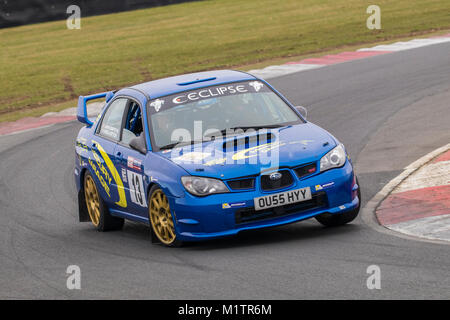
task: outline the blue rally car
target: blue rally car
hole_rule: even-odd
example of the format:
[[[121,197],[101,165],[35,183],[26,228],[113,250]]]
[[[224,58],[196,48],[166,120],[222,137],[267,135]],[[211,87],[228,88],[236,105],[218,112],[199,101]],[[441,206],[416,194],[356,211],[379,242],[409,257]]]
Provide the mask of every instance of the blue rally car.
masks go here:
[[[325,226],[336,226],[350,222],[358,215],[360,204],[360,191],[351,161],[343,145],[327,131],[305,120],[300,107],[295,107],[265,81],[244,72],[225,70],[190,74],[157,80],[114,91],[79,98],[77,117],[85,126],[80,129],[76,142],[76,164],[74,172],[78,195],[80,221],[90,221],[100,231],[121,229],[125,218],[151,225],[152,239],[168,246],[175,246],[185,242],[234,235],[241,231],[287,224],[314,217]],[[105,97],[106,103],[97,119],[88,119],[87,101]]]

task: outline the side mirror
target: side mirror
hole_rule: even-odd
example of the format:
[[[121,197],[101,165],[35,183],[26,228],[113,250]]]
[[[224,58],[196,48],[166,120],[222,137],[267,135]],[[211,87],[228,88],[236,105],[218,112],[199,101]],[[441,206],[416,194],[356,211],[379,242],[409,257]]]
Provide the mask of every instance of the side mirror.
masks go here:
[[[297,106],[295,107],[298,112],[299,110],[299,112],[306,121],[307,115],[307,109],[305,107],[301,106]]]
[[[144,133],[141,133],[141,135],[132,139],[129,144],[131,148],[145,155],[147,152],[146,141],[145,143]]]

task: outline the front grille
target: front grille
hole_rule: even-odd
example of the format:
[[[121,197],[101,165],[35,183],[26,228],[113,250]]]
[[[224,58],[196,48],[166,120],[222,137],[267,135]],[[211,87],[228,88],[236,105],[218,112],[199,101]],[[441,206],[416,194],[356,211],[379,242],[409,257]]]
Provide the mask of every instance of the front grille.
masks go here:
[[[256,211],[253,207],[247,208],[238,209],[235,214],[235,220],[236,224],[241,224],[284,216],[291,214],[300,213],[310,211],[314,209],[325,208],[328,206],[327,196],[325,192],[321,191],[312,195],[312,198],[313,199],[301,202],[278,207],[271,208],[263,210]]]
[[[254,183],[255,179],[253,178],[247,178],[243,179],[239,179],[235,180],[227,181],[229,187],[233,190],[238,190],[253,189],[254,187]]]
[[[307,176],[312,174],[316,172],[316,165],[315,163],[311,163],[311,164],[304,165],[296,168],[294,168],[294,170],[298,178],[300,179]]]
[[[281,178],[280,178],[276,180],[272,180],[270,177],[272,173],[263,175],[261,175],[261,186],[262,190],[267,191],[271,191],[284,188],[289,186],[293,184],[294,181],[291,173],[287,170],[281,170],[277,172],[281,174]]]

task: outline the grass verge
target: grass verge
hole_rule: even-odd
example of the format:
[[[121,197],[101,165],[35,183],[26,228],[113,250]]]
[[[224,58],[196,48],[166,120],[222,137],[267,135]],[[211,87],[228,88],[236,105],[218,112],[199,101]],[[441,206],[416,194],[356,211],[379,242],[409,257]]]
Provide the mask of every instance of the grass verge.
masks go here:
[[[367,7],[372,2],[357,0],[304,0],[300,1],[290,0],[281,1],[269,0],[250,1],[230,0],[210,0],[86,18],[82,18],[80,30],[68,30],[64,21],[59,21],[0,30],[0,88],[0,121],[8,121],[25,116],[60,110],[68,106],[73,106],[77,95],[119,88],[123,86],[177,74],[217,68],[239,67],[246,70],[309,55],[331,53],[338,48],[347,48],[368,43],[377,43],[450,28],[450,0],[380,0],[376,2],[381,8],[381,30],[366,29]]]

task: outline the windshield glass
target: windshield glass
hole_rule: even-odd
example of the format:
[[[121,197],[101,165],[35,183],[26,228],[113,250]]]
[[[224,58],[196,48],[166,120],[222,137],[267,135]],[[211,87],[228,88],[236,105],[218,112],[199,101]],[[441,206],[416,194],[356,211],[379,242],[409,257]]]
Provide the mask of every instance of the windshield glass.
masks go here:
[[[232,83],[193,90],[159,98],[151,101],[148,110],[153,143],[159,148],[169,148],[180,142],[186,143],[210,140],[212,136],[225,135],[227,129],[255,129],[274,128],[302,122],[301,118],[274,92],[262,82],[258,81]]]

